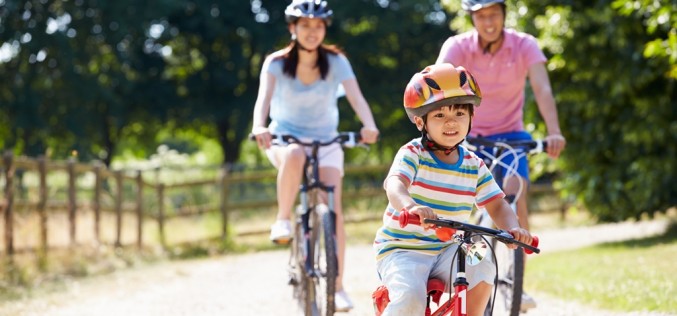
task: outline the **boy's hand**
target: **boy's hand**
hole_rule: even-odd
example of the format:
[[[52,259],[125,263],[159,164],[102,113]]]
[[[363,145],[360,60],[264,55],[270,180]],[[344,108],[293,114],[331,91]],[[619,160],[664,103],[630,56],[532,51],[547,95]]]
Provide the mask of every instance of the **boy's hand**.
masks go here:
[[[530,233],[526,230],[522,228],[516,227],[518,228],[513,228],[508,231],[513,235],[514,239],[528,245],[532,244],[532,237]],[[516,249],[518,246],[514,244],[506,244],[506,246],[510,249]]]
[[[408,210],[410,213],[418,215],[420,218],[421,226],[426,230],[433,228],[435,228],[435,224],[430,224],[424,223],[424,219],[438,219],[438,217],[431,208],[424,206],[420,205],[416,205]]]

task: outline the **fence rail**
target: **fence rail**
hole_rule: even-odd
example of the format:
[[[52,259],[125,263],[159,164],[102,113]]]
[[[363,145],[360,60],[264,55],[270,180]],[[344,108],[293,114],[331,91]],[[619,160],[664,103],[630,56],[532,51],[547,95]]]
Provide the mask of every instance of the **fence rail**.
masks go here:
[[[102,243],[101,235],[102,213],[114,213],[115,236],[112,245],[123,246],[122,236],[123,217],[133,215],[136,221],[135,234],[135,244],[139,247],[143,247],[144,223],[150,221],[156,223],[160,244],[167,247],[165,223],[174,218],[195,216],[208,213],[219,213],[221,220],[221,238],[226,238],[229,233],[229,218],[234,211],[275,206],[277,200],[268,198],[250,200],[230,199],[231,192],[241,185],[266,181],[274,181],[277,173],[273,170],[242,173],[235,173],[227,166],[221,167],[211,178],[168,183],[157,179],[158,170],[109,170],[100,162],[82,163],[72,159],[65,161],[53,161],[43,157],[35,158],[20,156],[16,157],[10,151],[2,156],[0,163],[0,180],[4,180],[4,189],[0,203],[0,212],[4,226],[4,252],[10,256],[17,252],[14,227],[17,216],[16,211],[22,209],[39,214],[39,241],[36,250],[46,253],[51,247],[48,238],[48,217],[58,211],[67,212],[69,246],[77,246],[77,233],[82,230],[78,226],[78,214],[84,210],[91,210],[93,214],[93,242],[98,244]],[[175,213],[167,214],[167,205],[173,202],[168,201],[167,192],[171,190],[189,190],[201,187],[210,187],[219,194],[210,198],[214,203],[183,205],[175,207]],[[36,195],[17,201],[17,193],[22,191],[23,184],[19,183],[23,175],[28,173],[35,174],[37,179]],[[49,195],[64,185],[49,183],[50,176],[56,173],[66,174],[64,201]],[[346,174],[373,173],[386,173],[387,166],[346,167]],[[346,198],[359,198],[373,195],[373,190],[359,190],[345,193]],[[92,183],[86,188],[78,182],[85,177],[93,178]],[[106,206],[104,202],[104,196],[109,197],[110,205]],[[132,193],[125,195],[125,188],[131,188]],[[154,176],[157,180],[153,181],[146,180]],[[85,199],[84,192],[88,193]]]
[[[15,225],[19,213],[37,215],[39,236],[30,237],[37,239],[35,246],[24,246],[22,251],[33,250],[46,254],[50,248],[59,248],[51,244],[49,239],[55,235],[49,232],[48,219],[65,212],[67,220],[67,247],[78,246],[78,234],[82,234],[83,230],[78,219],[86,211],[93,214],[89,230],[95,244],[102,244],[102,223],[104,216],[113,217],[113,241],[107,241],[117,247],[132,245],[143,247],[145,230],[149,224],[156,225],[159,243],[163,247],[167,246],[167,222],[177,218],[192,217],[209,213],[217,214],[221,221],[220,238],[225,239],[229,234],[229,220],[234,212],[250,209],[276,206],[277,200],[256,193],[248,200],[241,196],[251,196],[253,190],[244,187],[269,183],[274,186],[276,170],[236,172],[229,165],[210,170],[211,175],[195,180],[189,180],[185,176],[179,181],[164,180],[160,176],[162,169],[142,170],[110,170],[100,162],[82,163],[72,159],[64,161],[53,161],[44,157],[34,158],[21,156],[17,157],[7,151],[0,160],[0,185],[4,179],[4,188],[0,202],[0,212],[4,226],[4,252],[10,256],[17,252]],[[389,165],[370,165],[366,166],[346,166],[346,177],[364,177],[369,174],[374,182],[364,187],[347,187],[343,195],[346,201],[382,196],[381,182],[388,170]],[[174,191],[206,190],[215,194],[206,193],[203,201],[189,203],[168,193]],[[129,225],[130,217],[134,224],[132,243],[122,239],[123,225]],[[530,190],[552,190],[551,186],[532,186]],[[29,185],[24,184],[26,174],[32,175],[33,183]],[[249,231],[237,234],[243,236],[263,232]],[[25,193],[25,186],[33,188],[32,194]],[[380,213],[368,219],[380,219]],[[366,220],[363,216],[352,220],[359,221]],[[59,190],[63,190],[63,198],[59,199]]]

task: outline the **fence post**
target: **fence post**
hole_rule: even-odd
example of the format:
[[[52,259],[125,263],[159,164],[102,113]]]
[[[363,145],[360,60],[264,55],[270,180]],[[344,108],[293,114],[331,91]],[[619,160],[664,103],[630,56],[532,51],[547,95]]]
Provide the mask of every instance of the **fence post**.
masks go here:
[[[70,157],[67,164],[68,180],[68,194],[69,226],[70,246],[73,246],[77,244],[76,237],[77,212],[76,193],[76,184],[75,161],[75,157]]]
[[[14,176],[13,155],[12,151],[6,151],[3,158],[5,167],[5,176],[6,180],[5,187],[5,194],[6,204],[4,212],[5,232],[5,250],[8,256],[12,257],[14,253],[13,234],[13,180]]]
[[[44,156],[40,156],[38,159],[39,187],[38,207],[38,211],[40,227],[40,248],[41,256],[45,256],[47,254],[48,246],[48,226],[46,209],[47,197],[47,191],[46,172],[47,174],[46,162],[47,158]]]
[[[164,184],[159,183],[157,187],[158,201],[158,227],[160,242],[163,248],[167,247],[166,246],[166,242],[164,230]]]
[[[228,207],[229,185],[229,178],[230,164],[224,164],[222,168],[220,181],[221,185],[221,202],[220,209],[222,217],[222,240],[226,240],[228,235],[228,227],[229,223],[228,218]]]
[[[123,187],[122,170],[115,170],[116,188],[115,208],[116,216],[116,230],[115,247],[121,247],[122,243],[121,242],[122,220],[122,211]]]
[[[137,216],[137,244],[138,248],[142,248],[143,230],[143,182],[142,171],[138,169],[137,174],[137,210],[136,208]]]
[[[101,201],[102,179],[102,171],[101,173],[102,163],[99,161],[95,161],[93,169],[95,179],[94,186],[93,206],[94,216],[94,232],[97,245],[101,243],[100,233],[101,211]]]

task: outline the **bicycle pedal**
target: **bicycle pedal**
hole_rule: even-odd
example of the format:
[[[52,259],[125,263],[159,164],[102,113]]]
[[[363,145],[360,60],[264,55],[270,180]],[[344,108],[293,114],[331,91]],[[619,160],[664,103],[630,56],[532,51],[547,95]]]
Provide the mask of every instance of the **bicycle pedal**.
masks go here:
[[[273,243],[277,245],[286,246],[290,244],[292,240],[292,238],[281,238],[273,240],[272,241]]]
[[[288,281],[288,285],[295,286],[299,284],[299,283],[296,279],[295,277],[291,276],[290,276]]]

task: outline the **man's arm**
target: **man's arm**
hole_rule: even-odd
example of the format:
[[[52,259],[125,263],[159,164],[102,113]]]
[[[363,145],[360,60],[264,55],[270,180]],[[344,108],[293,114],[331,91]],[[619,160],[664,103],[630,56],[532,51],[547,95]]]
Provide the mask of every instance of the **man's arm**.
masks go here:
[[[547,150],[548,154],[553,158],[557,158],[566,145],[566,141],[561,132],[559,124],[557,110],[551,86],[545,64],[541,63],[536,63],[529,68],[528,74],[530,83],[535,96],[539,111],[545,122],[547,129],[548,135],[546,139],[548,143]]]

